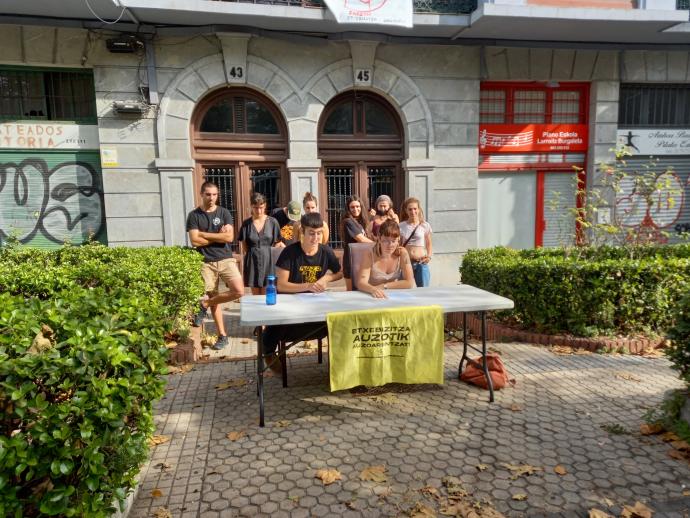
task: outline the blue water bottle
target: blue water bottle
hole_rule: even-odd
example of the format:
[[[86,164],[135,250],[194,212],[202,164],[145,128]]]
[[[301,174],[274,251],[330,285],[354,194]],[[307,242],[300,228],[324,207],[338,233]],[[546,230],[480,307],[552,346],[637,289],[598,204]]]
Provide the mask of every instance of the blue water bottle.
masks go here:
[[[266,298],[266,305],[275,305],[277,301],[277,290],[275,282],[277,278],[273,275],[267,275]]]

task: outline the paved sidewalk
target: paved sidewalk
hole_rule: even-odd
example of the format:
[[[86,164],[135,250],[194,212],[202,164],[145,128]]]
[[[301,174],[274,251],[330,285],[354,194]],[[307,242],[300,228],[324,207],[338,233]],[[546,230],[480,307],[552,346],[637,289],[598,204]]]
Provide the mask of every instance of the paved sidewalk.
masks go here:
[[[658,437],[643,437],[637,432],[643,413],[662,399],[665,391],[682,386],[666,360],[626,356],[588,355],[558,356],[542,347],[519,344],[495,344],[518,385],[498,392],[495,403],[488,404],[488,393],[455,380],[460,345],[446,347],[446,385],[398,387],[364,397],[348,391],[329,393],[327,365],[318,365],[314,355],[290,358],[289,388],[283,389],[277,377],[266,381],[266,428],[258,428],[258,411],[253,360],[199,364],[189,373],[169,377],[166,397],[156,406],[157,433],[171,436],[171,440],[154,448],[150,462],[142,470],[140,491],[129,517],[151,517],[163,506],[175,517],[287,516],[409,516],[414,508],[438,512],[447,502],[448,485],[459,482],[484,512],[491,505],[507,516],[586,516],[592,506],[619,516],[621,506],[641,500],[655,510],[654,518],[690,515],[690,497],[682,495],[690,484],[690,465],[667,456],[668,446]],[[362,469],[384,464],[386,481],[376,482],[360,480]],[[328,486],[315,477],[317,469],[337,469],[343,478]],[[214,386],[232,380],[247,380],[245,385],[218,391]],[[509,468],[524,465],[539,468],[532,475],[518,474]],[[225,436],[230,432],[242,432],[246,435],[234,441]],[[557,465],[564,468],[564,475],[553,472]]]

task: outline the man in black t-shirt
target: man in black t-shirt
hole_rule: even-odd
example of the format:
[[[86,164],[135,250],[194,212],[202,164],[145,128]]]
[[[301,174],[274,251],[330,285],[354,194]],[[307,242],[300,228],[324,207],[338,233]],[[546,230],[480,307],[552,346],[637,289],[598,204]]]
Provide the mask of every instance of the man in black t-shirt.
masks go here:
[[[280,255],[276,264],[277,286],[279,293],[294,293],[307,292],[320,293],[326,290],[328,283],[341,279],[342,275],[340,263],[330,246],[321,244],[323,232],[323,221],[319,213],[314,212],[303,215],[300,222],[302,230],[301,242],[287,246]],[[270,326],[264,330],[263,347],[269,369],[278,372],[281,365],[275,355],[277,345],[280,340],[289,341],[314,339],[326,336],[327,332],[324,323],[307,323],[303,324]]]
[[[286,246],[296,242],[296,232],[301,213],[301,207],[298,201],[290,201],[287,206],[274,209],[270,215],[278,221],[280,228],[280,232],[281,240]]]
[[[222,349],[229,344],[225,330],[222,312],[220,304],[238,299],[244,292],[242,278],[233,255],[230,245],[234,238],[233,221],[230,212],[217,204],[219,189],[214,183],[207,181],[202,184],[201,189],[202,204],[188,214],[186,227],[191,243],[205,257],[201,272],[204,280],[206,296],[200,303],[200,309],[195,318],[195,325],[200,326],[210,307],[219,338],[212,348],[218,350]],[[221,278],[229,290],[219,294],[218,286]]]

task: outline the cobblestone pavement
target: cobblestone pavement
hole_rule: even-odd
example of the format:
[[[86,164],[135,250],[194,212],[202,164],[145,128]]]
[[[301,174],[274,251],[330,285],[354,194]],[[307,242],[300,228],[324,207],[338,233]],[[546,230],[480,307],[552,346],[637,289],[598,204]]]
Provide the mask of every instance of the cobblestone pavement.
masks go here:
[[[442,386],[393,387],[392,391],[362,396],[346,391],[329,393],[327,364],[318,365],[314,355],[290,358],[289,388],[282,388],[279,377],[266,380],[266,428],[258,428],[258,411],[253,360],[199,364],[189,373],[169,377],[166,397],[156,406],[157,433],[170,436],[172,440],[156,447],[142,472],[140,490],[129,517],[150,517],[161,507],[169,509],[173,517],[288,516],[407,516],[414,506],[423,504],[438,513],[440,504],[432,487],[444,498],[443,477],[456,476],[473,499],[493,506],[507,516],[585,516],[592,507],[618,514],[622,506],[640,500],[655,510],[654,518],[686,516],[690,511],[690,497],[682,495],[690,484],[690,465],[667,456],[668,445],[655,436],[645,438],[637,432],[644,411],[661,400],[665,391],[681,386],[666,360],[627,356],[589,355],[558,356],[542,347],[519,344],[494,344],[518,384],[497,393],[495,403],[488,404],[488,393],[455,380],[460,348],[457,344],[446,347],[446,384]],[[360,480],[360,471],[372,465],[385,465],[387,481],[379,483]],[[321,468],[337,468],[343,479],[326,486],[314,474]],[[505,464],[541,467],[535,474],[516,476]],[[235,379],[246,380],[248,384],[219,391],[214,386]],[[225,436],[230,432],[244,432],[245,436],[234,442]],[[553,471],[557,465],[566,469],[562,476]],[[523,501],[512,499],[518,494],[527,495]]]

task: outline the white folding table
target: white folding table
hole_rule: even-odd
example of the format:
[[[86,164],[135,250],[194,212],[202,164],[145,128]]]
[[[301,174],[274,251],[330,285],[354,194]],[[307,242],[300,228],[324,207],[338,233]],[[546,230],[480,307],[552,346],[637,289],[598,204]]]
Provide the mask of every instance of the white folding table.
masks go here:
[[[463,320],[463,354],[458,368],[461,373],[464,361],[472,361],[468,355],[468,349],[473,349],[482,355],[483,367],[490,391],[490,401],[494,400],[492,381],[485,361],[487,349],[485,337],[486,333],[485,311],[511,309],[515,306],[511,300],[469,285],[460,284],[455,286],[420,288],[387,291],[388,299],[376,299],[367,293],[356,291],[329,291],[319,294],[306,293],[294,294],[277,294],[277,305],[267,306],[263,295],[245,296],[240,299],[240,326],[258,326],[257,341],[257,388],[260,410],[260,426],[264,426],[264,401],[263,378],[264,367],[262,326],[283,325],[317,322],[325,322],[328,313],[383,308],[392,308],[437,305],[442,307],[444,313],[455,312],[480,312],[482,325],[481,350],[468,344],[466,320]]]

